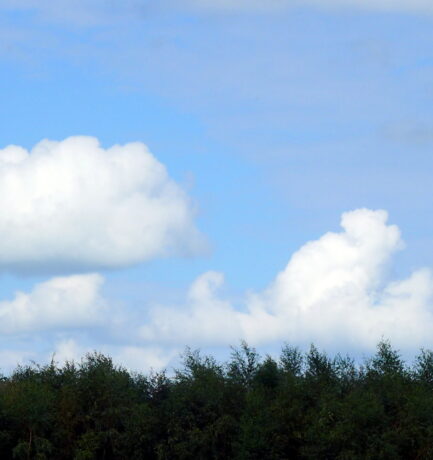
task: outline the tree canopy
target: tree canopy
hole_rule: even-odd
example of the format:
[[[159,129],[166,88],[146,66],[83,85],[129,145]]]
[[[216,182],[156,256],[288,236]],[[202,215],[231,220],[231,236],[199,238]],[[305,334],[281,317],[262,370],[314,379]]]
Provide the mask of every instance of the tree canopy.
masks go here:
[[[286,344],[277,360],[269,356],[261,357],[256,350],[243,342],[239,348],[234,348],[228,362],[220,363],[210,356],[203,356],[199,351],[186,349],[182,366],[170,377],[164,372],[144,374],[132,373],[114,364],[111,358],[96,352],[89,354],[78,363],[19,366],[11,375],[0,378],[0,455],[2,459],[75,459],[249,459],[433,459],[433,353],[423,349],[412,366],[407,366],[397,351],[386,341],[378,344],[376,354],[359,366],[349,357],[331,357],[312,346],[306,354]]]

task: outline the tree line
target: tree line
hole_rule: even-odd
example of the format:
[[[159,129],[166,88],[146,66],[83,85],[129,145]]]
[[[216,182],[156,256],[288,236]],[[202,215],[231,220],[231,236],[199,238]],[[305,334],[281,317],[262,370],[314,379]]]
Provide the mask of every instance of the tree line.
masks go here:
[[[11,374],[0,378],[0,459],[72,459],[76,460],[99,459],[249,459],[433,459],[433,352],[423,350],[411,366],[406,365],[397,351],[386,341],[379,343],[375,355],[358,365],[349,357],[330,357],[313,346],[304,354],[294,347],[284,345],[278,360],[268,356],[261,358],[255,349],[244,343],[233,351],[226,363],[220,363],[210,356],[202,356],[199,351],[186,350],[181,367],[170,376],[165,372],[144,374],[128,372],[125,368],[115,365],[110,357],[94,352],[76,363],[19,366]]]

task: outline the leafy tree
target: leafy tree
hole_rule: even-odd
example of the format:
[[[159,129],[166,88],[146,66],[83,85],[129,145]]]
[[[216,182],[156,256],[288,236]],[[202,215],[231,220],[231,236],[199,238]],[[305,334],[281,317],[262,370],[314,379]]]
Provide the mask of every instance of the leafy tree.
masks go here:
[[[231,360],[228,364],[228,376],[235,382],[246,387],[250,387],[252,383],[259,366],[260,357],[254,348],[248,346],[246,342],[242,340],[240,348],[232,348]]]

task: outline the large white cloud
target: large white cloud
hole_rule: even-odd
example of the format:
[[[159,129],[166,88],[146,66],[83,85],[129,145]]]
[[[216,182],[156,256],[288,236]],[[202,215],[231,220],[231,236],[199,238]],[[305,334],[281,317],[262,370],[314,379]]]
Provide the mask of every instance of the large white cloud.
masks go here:
[[[159,256],[195,254],[203,246],[203,241],[193,222],[193,211],[190,201],[183,191],[168,175],[164,166],[152,155],[144,144],[137,142],[124,145],[116,145],[106,150],[100,147],[97,139],[90,137],[72,137],[60,142],[45,140],[39,143],[29,152],[19,146],[10,146],[0,151],[0,270],[27,270],[56,269],[91,270],[102,267],[119,267],[140,262]]]
[[[205,273],[192,285],[188,302],[183,309],[169,308],[153,310],[150,323],[143,326],[141,330],[142,337],[147,341],[157,340],[172,343],[187,343],[210,345],[236,343],[241,337],[254,345],[284,340],[303,344],[313,342],[333,348],[340,346],[349,347],[360,350],[371,348],[383,337],[389,338],[399,345],[411,348],[433,345],[431,333],[433,329],[433,275],[429,269],[420,269],[404,280],[385,282],[386,268],[393,253],[402,247],[399,229],[393,225],[387,225],[387,212],[362,209],[343,214],[341,223],[344,231],[337,233],[327,233],[319,239],[308,243],[293,255],[286,267],[276,278],[266,291],[246,296],[242,310],[237,309],[228,301],[221,299],[217,292],[223,281],[223,275],[213,272]]]

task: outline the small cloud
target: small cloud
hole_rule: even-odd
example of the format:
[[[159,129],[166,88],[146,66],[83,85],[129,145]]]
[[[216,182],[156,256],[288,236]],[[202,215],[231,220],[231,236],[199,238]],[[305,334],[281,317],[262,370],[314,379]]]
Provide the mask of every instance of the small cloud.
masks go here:
[[[163,348],[154,346],[147,347],[139,346],[126,346],[111,350],[114,361],[132,371],[140,371],[147,370],[160,371],[165,369],[171,360],[179,354],[179,350],[175,349],[167,350]]]
[[[114,363],[130,370],[139,372],[152,370],[159,371],[165,369],[171,360],[179,355],[179,350],[175,349],[168,350],[155,346],[137,346],[131,345],[121,346],[112,346],[105,344],[100,344],[97,350],[113,358]],[[55,345],[54,352],[49,358],[53,357],[55,362],[62,365],[66,362],[71,362],[80,363],[87,353],[92,353],[96,349],[89,346],[84,346],[80,344],[73,338],[69,338],[61,341]]]
[[[79,327],[94,326],[103,322],[106,309],[106,302],[100,295],[99,291],[104,279],[99,274],[88,274],[54,278],[50,280],[36,285],[30,293],[18,292],[13,300],[0,302],[0,334],[5,335],[17,334],[54,329],[67,329]]]
[[[50,356],[57,364],[63,365],[67,362],[74,362],[79,363],[81,359],[85,356],[87,350],[81,346],[73,339],[69,338],[70,339],[63,340],[56,344],[54,352]]]
[[[195,255],[204,248],[204,239],[193,224],[194,212],[191,203],[184,191],[169,177],[165,168],[149,151],[145,145],[139,142],[103,149],[94,137],[69,137],[61,142],[43,140],[29,152],[18,146],[10,146],[0,151],[0,269],[18,272],[40,272],[54,270],[90,271],[101,268],[118,268],[160,257],[174,255]]]

